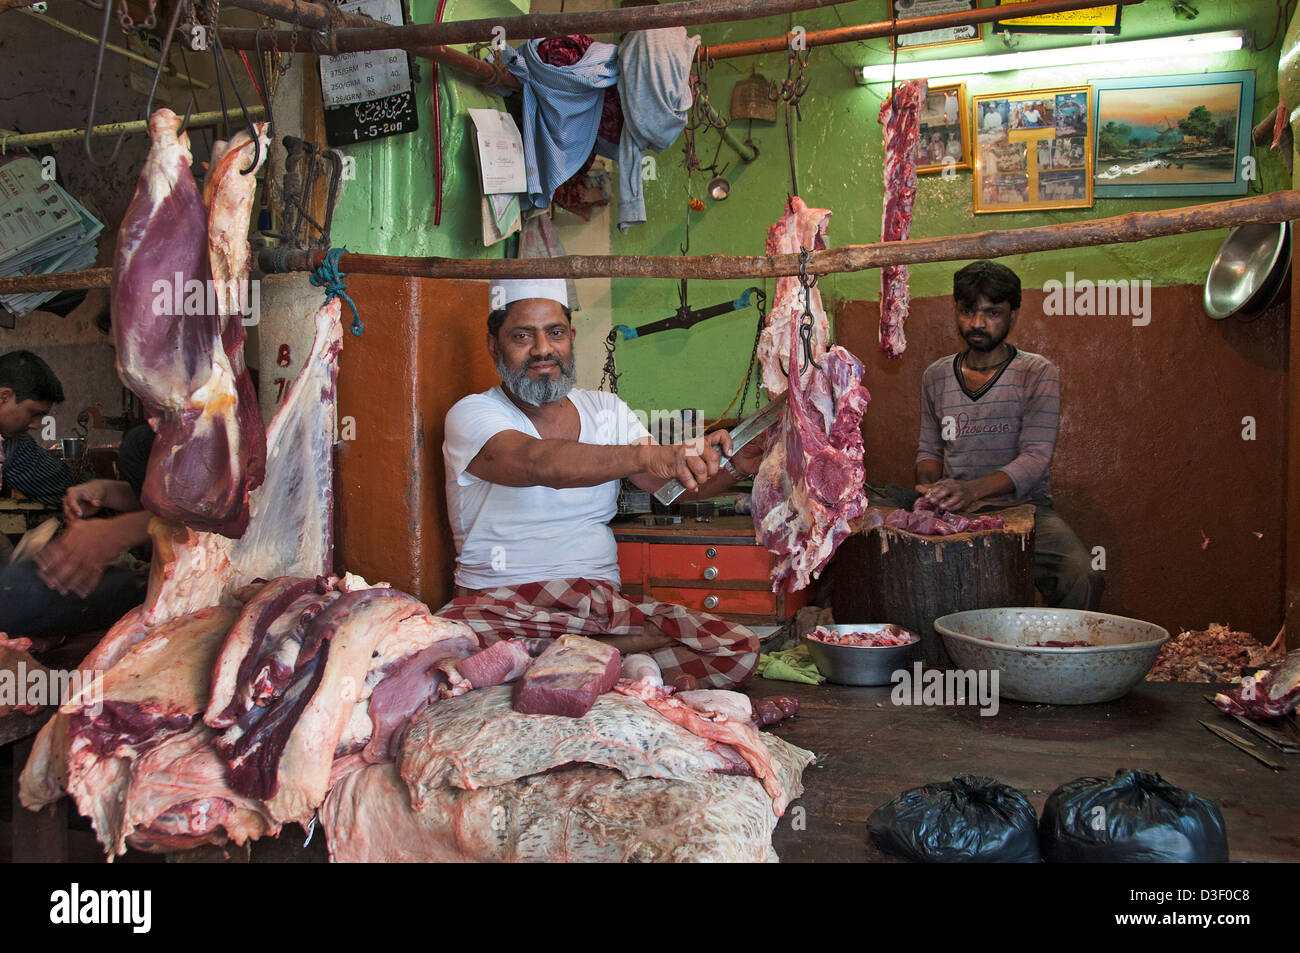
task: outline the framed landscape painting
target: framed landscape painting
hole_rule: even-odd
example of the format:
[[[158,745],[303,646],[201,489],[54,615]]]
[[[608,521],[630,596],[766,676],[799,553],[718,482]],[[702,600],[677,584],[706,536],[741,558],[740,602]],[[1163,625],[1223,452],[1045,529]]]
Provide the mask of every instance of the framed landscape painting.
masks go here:
[[[1249,186],[1242,160],[1249,155],[1254,97],[1254,71],[1242,71],[1099,80],[1094,82],[1094,193],[1098,198],[1245,195]]]

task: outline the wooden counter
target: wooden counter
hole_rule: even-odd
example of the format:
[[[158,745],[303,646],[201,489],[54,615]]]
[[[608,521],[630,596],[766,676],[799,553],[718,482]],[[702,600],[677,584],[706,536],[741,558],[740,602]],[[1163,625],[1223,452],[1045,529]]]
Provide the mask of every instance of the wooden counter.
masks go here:
[[[785,694],[800,698],[800,715],[771,731],[819,756],[804,774],[805,794],[792,805],[774,833],[774,847],[783,861],[891,861],[870,843],[865,824],[872,811],[906,789],[964,774],[987,775],[1021,790],[1039,812],[1055,787],[1081,776],[1112,776],[1120,767],[1156,771],[1172,784],[1217,802],[1225,818],[1232,861],[1300,861],[1300,756],[1268,749],[1263,753],[1288,765],[1287,771],[1273,771],[1208,732],[1198,721],[1206,720],[1245,734],[1246,730],[1214,710],[1202,697],[1213,690],[1205,684],[1142,683],[1118,702],[1084,706],[1043,706],[1001,701],[997,716],[981,717],[976,707],[910,707],[891,704],[890,687],[854,688],[826,684],[816,686],[754,678],[745,688],[751,696]],[[792,829],[797,807],[803,807],[805,830]]]

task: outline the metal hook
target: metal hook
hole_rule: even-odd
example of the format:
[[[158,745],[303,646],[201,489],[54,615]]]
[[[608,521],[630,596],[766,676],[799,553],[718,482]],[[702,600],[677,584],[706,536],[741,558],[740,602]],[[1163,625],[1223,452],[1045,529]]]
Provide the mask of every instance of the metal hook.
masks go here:
[[[95,158],[91,144],[92,130],[94,126],[97,100],[102,73],[102,68],[112,10],[111,2],[105,0],[103,21],[92,88],[90,107],[84,137],[84,147],[89,161],[96,166],[104,166],[114,161],[126,136],[125,131],[120,134],[110,156],[102,162]]]
[[[258,165],[261,154],[260,138],[255,125],[240,94],[233,72],[221,46],[215,23],[213,29],[213,46],[214,52],[225,70],[245,122],[246,129],[254,143],[254,153],[251,163],[247,168],[240,170],[240,175],[247,175],[255,171]]]
[[[155,69],[155,73],[147,101],[145,112],[146,122],[151,115],[154,97],[170,45],[176,29],[184,3],[176,2],[167,30],[162,39],[158,64]],[[187,107],[186,120],[187,123],[190,113]]]
[[[272,95],[265,71],[262,52],[260,48],[260,38],[264,29],[271,29],[273,32],[275,28],[263,25],[255,33],[255,53],[257,60],[258,75],[260,80],[265,101],[268,128],[268,135],[273,136],[275,128],[272,109]]]

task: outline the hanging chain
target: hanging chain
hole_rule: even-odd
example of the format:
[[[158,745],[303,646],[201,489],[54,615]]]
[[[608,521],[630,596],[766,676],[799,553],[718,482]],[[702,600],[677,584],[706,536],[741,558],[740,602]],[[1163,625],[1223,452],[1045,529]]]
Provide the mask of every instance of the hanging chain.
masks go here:
[[[811,309],[811,291],[818,281],[817,276],[808,276],[807,264],[811,251],[801,246],[800,253],[798,281],[803,289],[804,307],[799,331],[803,345],[803,354],[800,370],[801,374],[809,365],[820,366],[815,364],[812,353],[812,339],[814,328],[814,316]]]
[[[766,295],[762,289],[755,288],[756,300],[756,306],[758,313],[756,332],[739,405],[737,411],[737,417],[744,419],[744,410],[752,377],[757,361],[757,354],[762,332],[766,323]],[[755,411],[757,411],[760,388],[756,386],[754,392]]]
[[[605,344],[607,355],[601,380],[597,388],[604,391],[607,380],[609,384],[609,391],[617,396],[618,390],[618,379],[621,375],[616,372],[615,346],[619,332],[617,328],[613,328],[606,339]]]

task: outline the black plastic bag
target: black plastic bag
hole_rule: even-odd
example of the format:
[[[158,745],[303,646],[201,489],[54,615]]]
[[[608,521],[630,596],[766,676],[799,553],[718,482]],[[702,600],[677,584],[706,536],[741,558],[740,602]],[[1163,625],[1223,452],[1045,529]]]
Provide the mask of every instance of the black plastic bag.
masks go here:
[[[1066,783],[1053,792],[1046,803],[1040,825],[1041,852],[1045,860],[1055,862],[1227,862],[1229,857],[1224,821],[1218,806],[1209,800],[1175,787],[1153,772],[1120,769],[1113,779],[1085,777]]]
[[[873,812],[868,822],[871,839],[880,850],[909,860],[927,862],[1039,862],[1036,812],[1023,793],[989,777],[961,776],[946,782],[934,783],[904,792]]]

